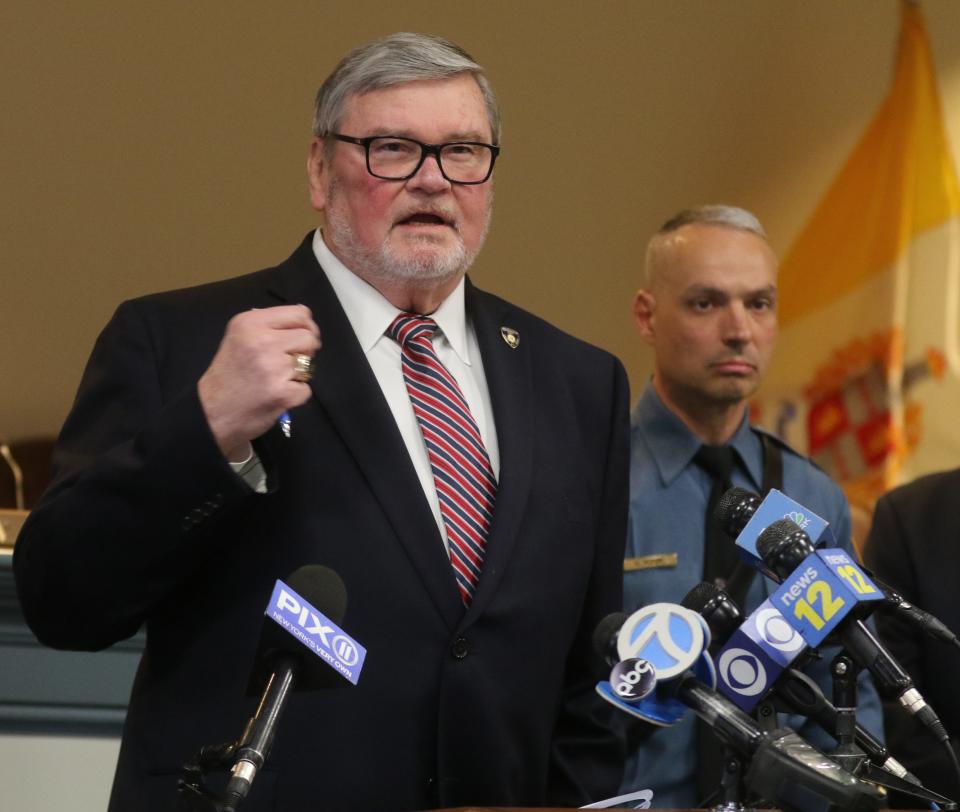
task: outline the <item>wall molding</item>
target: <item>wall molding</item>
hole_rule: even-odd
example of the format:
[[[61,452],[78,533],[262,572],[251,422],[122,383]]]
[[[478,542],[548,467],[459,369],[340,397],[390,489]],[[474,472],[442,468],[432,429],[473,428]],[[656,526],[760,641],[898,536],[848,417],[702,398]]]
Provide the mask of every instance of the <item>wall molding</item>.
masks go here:
[[[124,722],[131,684],[145,643],[145,636],[142,632],[101,652],[60,651],[43,646],[28,628],[19,605],[12,570],[12,555],[0,553],[0,663],[0,733],[84,736],[119,736]]]

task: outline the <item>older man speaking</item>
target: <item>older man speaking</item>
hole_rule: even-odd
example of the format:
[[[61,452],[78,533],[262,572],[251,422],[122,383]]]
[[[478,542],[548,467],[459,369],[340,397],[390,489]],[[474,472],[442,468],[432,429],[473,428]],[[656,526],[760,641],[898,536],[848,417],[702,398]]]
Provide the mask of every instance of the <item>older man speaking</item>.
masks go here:
[[[578,805],[615,791],[623,760],[595,696],[590,636],[600,618],[619,607],[626,519],[627,385],[618,361],[471,284],[465,274],[487,235],[501,130],[497,103],[481,67],[460,47],[436,37],[400,33],[350,52],[319,90],[307,167],[312,203],[326,218],[282,264],[247,276],[122,303],[99,339],[59,441],[56,479],[20,535],[14,566],[27,619],[42,641],[60,647],[98,650],[146,627],[147,645],[131,697],[110,809],[170,810],[181,765],[198,747],[235,736],[254,706],[246,691],[262,619],[274,582],[307,563],[323,564],[342,576],[349,598],[342,626],[368,650],[360,683],[293,695],[244,809],[406,810],[467,805]]]

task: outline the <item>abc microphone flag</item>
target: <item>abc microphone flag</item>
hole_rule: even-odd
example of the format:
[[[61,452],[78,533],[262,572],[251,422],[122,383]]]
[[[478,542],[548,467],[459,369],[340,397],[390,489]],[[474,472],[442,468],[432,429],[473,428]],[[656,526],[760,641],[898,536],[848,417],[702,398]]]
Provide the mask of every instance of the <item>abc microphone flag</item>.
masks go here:
[[[668,691],[656,689],[689,673],[711,688],[716,685],[716,675],[712,660],[706,650],[710,640],[710,632],[705,620],[696,612],[677,604],[657,603],[641,608],[625,619],[616,636],[616,653],[607,650],[607,633],[595,641],[599,653],[613,665],[609,681],[602,681],[596,685],[597,692],[604,700],[625,712],[659,726],[671,726],[680,720],[688,707]]]

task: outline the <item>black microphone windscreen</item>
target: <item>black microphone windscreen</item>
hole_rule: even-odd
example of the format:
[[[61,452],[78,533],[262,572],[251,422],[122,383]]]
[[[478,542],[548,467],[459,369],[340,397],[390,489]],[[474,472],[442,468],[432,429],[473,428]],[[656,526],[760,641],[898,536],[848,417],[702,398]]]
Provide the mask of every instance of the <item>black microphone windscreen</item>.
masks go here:
[[[346,588],[342,579],[335,571],[322,565],[313,564],[302,566],[295,571],[284,581],[287,585],[331,620],[340,625],[346,610],[347,600]]]
[[[746,489],[738,487],[734,487],[727,490],[718,501],[714,511],[714,517],[726,533],[733,538],[737,537],[755,513],[762,501],[760,496]]]
[[[697,584],[686,594],[681,602],[681,605],[692,610],[699,612],[714,599],[724,591],[715,584],[707,581],[702,581]]]
[[[617,612],[608,615],[599,622],[593,634],[593,646],[597,654],[606,661],[612,664],[618,661],[619,657],[616,651],[616,638],[621,628],[628,617],[627,613]]]
[[[795,569],[815,548],[811,539],[796,523],[788,519],[781,519],[772,523],[759,534],[756,544],[758,554],[772,571],[783,578]]]
[[[712,582],[702,581],[693,587],[682,600],[682,606],[697,612],[706,620],[711,633],[711,649],[715,649],[726,642],[743,620],[743,614],[734,600],[721,588]]]

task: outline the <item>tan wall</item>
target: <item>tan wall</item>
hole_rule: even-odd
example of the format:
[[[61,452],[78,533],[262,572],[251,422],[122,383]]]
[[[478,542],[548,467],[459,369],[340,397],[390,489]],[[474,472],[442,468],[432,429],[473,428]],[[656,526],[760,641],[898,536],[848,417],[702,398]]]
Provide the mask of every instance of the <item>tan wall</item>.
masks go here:
[[[640,348],[628,316],[645,238],[668,214],[690,203],[727,201],[753,208],[766,223],[778,250],[787,246],[885,93],[891,72],[898,18],[896,0],[611,0],[591,3],[542,0],[302,2],[106,2],[69,2],[8,3],[0,14],[0,73],[3,90],[0,117],[0,436],[14,438],[56,430],[65,415],[95,336],[121,298],[250,271],[284,258],[317,219],[306,201],[304,168],[312,94],[346,47],[397,29],[427,30],[459,40],[489,69],[505,110],[504,155],[498,167],[495,224],[474,280],[618,354],[628,366],[635,391],[642,385],[650,361]],[[925,0],[924,7],[940,75],[954,155],[960,155],[960,2]]]

